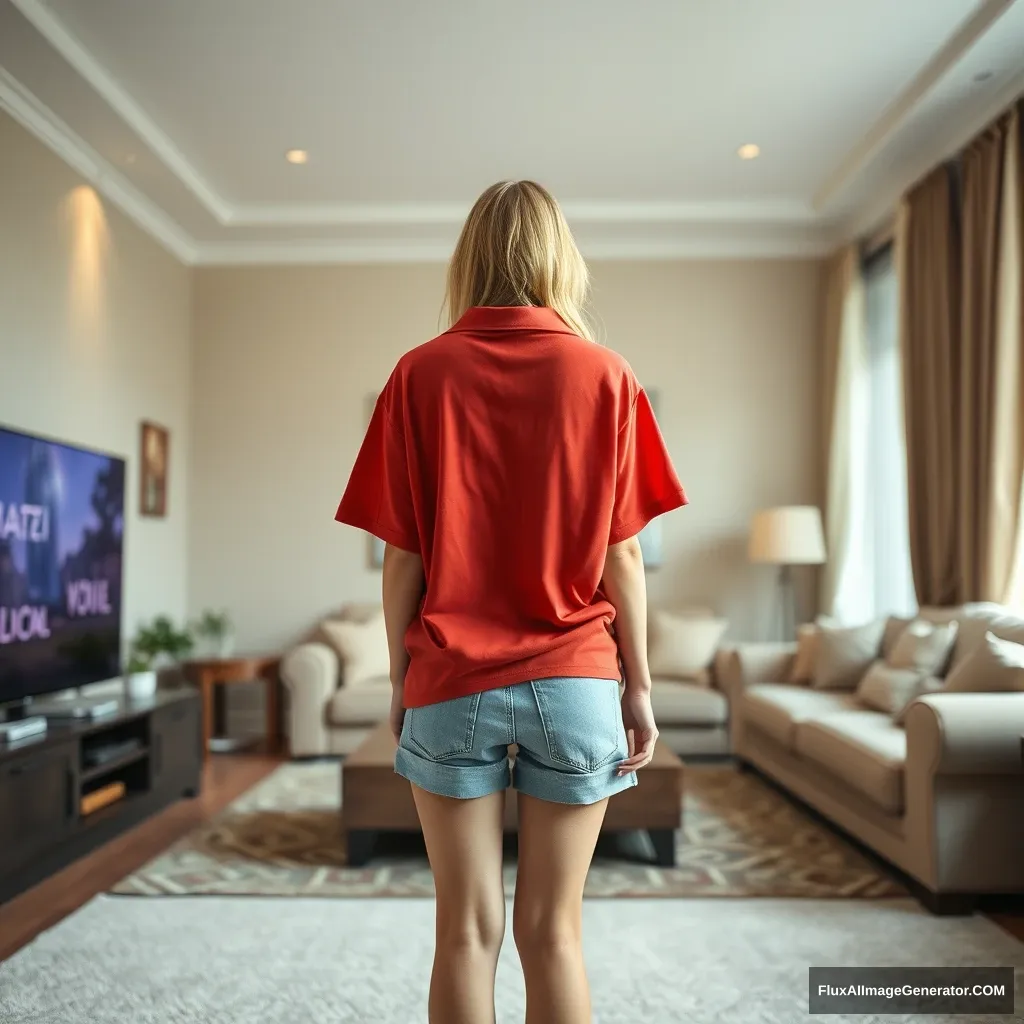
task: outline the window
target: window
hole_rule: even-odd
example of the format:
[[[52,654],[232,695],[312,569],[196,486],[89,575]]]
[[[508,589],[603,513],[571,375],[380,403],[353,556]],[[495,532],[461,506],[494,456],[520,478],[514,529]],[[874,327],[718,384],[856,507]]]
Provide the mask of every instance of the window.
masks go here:
[[[901,362],[899,343],[899,288],[890,245],[869,260],[864,267],[865,335],[865,369],[866,457],[862,479],[866,490],[860,505],[863,516],[863,550],[866,555],[863,580],[866,602],[874,614],[913,614],[917,607],[913,584],[909,545],[908,501]]]

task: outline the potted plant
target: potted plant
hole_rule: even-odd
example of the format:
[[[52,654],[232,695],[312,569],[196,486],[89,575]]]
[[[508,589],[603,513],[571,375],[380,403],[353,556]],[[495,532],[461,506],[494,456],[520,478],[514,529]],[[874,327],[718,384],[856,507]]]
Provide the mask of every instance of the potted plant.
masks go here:
[[[130,699],[144,699],[152,696],[156,690],[158,670],[179,661],[190,652],[193,646],[193,640],[189,633],[175,628],[170,618],[166,616],[158,616],[149,624],[143,623],[137,630],[130,647],[125,673],[126,692]]]
[[[209,656],[225,658],[232,654],[234,647],[234,633],[233,624],[227,610],[216,611],[208,609],[204,611],[197,621],[193,625],[193,632],[203,643],[203,647]]]

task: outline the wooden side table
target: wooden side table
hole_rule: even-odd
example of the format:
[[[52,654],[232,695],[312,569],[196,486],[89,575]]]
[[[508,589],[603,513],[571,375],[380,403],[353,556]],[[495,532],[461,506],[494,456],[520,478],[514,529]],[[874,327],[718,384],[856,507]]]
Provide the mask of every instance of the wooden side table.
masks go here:
[[[227,685],[261,680],[265,683],[266,695],[266,740],[269,753],[278,753],[281,748],[279,682],[278,668],[281,660],[278,655],[246,656],[194,660],[186,663],[186,672],[199,688],[202,699],[202,746],[204,763],[209,757],[211,739],[213,734],[215,710],[215,689],[217,685]]]

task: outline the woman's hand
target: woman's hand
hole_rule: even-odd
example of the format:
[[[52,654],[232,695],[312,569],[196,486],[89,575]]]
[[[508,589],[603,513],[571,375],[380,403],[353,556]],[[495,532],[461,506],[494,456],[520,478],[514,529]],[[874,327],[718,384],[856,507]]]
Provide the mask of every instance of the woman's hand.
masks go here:
[[[629,757],[618,765],[617,774],[621,776],[647,765],[652,760],[656,742],[659,734],[654,720],[649,689],[631,690],[627,686],[621,701],[622,717],[627,736]]]
[[[400,741],[405,716],[404,699],[404,682],[392,683],[392,692],[391,705],[389,713],[389,725],[396,742]]]

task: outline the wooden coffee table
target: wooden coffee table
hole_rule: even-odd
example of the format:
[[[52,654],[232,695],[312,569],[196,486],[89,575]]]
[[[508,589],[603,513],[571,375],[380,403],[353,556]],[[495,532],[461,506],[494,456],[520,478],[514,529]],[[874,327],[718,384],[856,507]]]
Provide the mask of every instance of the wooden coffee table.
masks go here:
[[[342,772],[342,792],[341,815],[349,866],[362,866],[372,857],[377,834],[381,832],[418,832],[420,828],[409,781],[394,772],[393,763],[396,745],[386,723],[381,723],[345,761]],[[682,825],[684,763],[663,745],[658,745],[650,765],[640,770],[638,785],[610,797],[602,832],[647,830],[653,844],[658,866],[675,866],[675,831]],[[505,809],[505,831],[514,833],[517,828],[516,793],[509,789]]]

